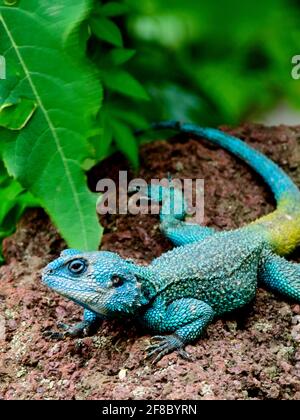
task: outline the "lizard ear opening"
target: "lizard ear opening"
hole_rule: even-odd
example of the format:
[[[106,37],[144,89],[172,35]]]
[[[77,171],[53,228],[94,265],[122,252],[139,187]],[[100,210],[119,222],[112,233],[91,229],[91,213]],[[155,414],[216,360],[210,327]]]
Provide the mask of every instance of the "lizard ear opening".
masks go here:
[[[113,287],[119,287],[123,285],[124,284],[124,280],[121,276],[117,275],[113,275],[111,279],[111,280]]]
[[[136,284],[137,288],[140,292],[140,303],[144,305],[149,303],[150,297],[150,291],[146,288],[144,287],[143,282],[143,278],[139,275],[135,274]]]

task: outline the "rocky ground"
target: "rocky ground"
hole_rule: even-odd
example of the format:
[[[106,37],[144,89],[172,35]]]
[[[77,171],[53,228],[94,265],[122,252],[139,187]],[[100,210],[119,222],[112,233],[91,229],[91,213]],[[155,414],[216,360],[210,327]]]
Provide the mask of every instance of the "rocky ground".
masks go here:
[[[52,341],[42,335],[45,330],[55,329],[57,320],[72,324],[80,319],[81,311],[76,305],[62,298],[41,284],[40,271],[45,264],[56,257],[65,245],[45,214],[38,209],[26,213],[13,236],[5,240],[4,249],[7,263],[0,268],[0,398],[5,399],[263,399],[300,399],[300,305],[259,289],[254,303],[242,311],[215,321],[201,340],[187,347],[197,361],[193,363],[182,360],[175,354],[168,355],[154,367],[144,359],[145,348],[149,343],[150,335],[130,322],[105,322],[100,332],[92,337]],[[275,208],[272,196],[260,178],[245,165],[224,151],[201,141],[181,137],[168,142],[159,141],[143,146],[141,153],[141,165],[140,176],[147,179],[164,177],[169,171],[175,178],[205,178],[205,224],[220,229],[236,228]],[[101,249],[115,251],[138,262],[147,262],[171,247],[159,232],[157,217],[148,215],[132,216],[102,216],[101,221],[105,228]],[[287,127],[267,128],[262,126],[246,125],[229,132],[241,137],[254,147],[262,151],[281,165],[300,186],[300,127]],[[116,178],[119,169],[127,169],[126,163],[119,155],[115,155],[89,173],[89,183],[92,189],[99,178],[108,177]],[[291,258],[300,262],[300,254],[295,253]]]

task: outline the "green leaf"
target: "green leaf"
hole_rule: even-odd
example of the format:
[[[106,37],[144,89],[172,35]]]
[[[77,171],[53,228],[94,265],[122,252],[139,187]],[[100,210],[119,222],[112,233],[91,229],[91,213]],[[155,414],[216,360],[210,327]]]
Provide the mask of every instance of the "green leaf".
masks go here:
[[[95,16],[90,17],[90,24],[92,32],[96,37],[100,39],[110,43],[118,47],[122,47],[123,43],[121,33],[117,25],[108,19],[101,17]]]
[[[127,72],[123,70],[113,70],[109,72],[102,72],[102,79],[104,84],[110,89],[117,92],[124,94],[124,95],[133,97],[139,99],[146,100],[150,99],[147,93],[141,84],[132,76]]]
[[[20,130],[25,126],[32,116],[37,106],[33,100],[29,100],[24,98],[20,100],[19,104],[3,104],[0,108],[0,126],[13,130]]]
[[[122,65],[133,57],[135,53],[135,50],[128,49],[122,48],[111,48],[108,52],[104,52],[101,48],[99,48],[93,58],[95,63],[99,68],[101,72],[110,72],[114,68],[118,66]]]
[[[113,133],[112,135],[111,120],[111,116],[107,113],[105,108],[102,108],[100,115],[98,117],[98,122],[100,129],[101,127],[101,132],[91,138],[90,141],[95,149],[95,153],[97,160],[101,160],[109,156],[111,149],[112,144],[112,140]]]
[[[101,159],[108,156],[110,148],[112,143],[113,135],[110,118],[105,111],[101,116],[99,123],[102,128],[102,134],[99,139],[98,146],[98,155],[100,159]]]
[[[89,191],[86,184],[86,178],[81,166],[85,159],[91,157],[92,153],[88,140],[93,131],[95,120],[101,101],[101,90],[93,69],[82,57],[80,50],[81,43],[75,43],[74,24],[69,22],[70,1],[66,7],[61,1],[41,2],[37,0],[19,1],[18,7],[0,7],[0,28],[1,50],[5,56],[8,70],[8,79],[0,82],[0,90],[10,88],[12,97],[25,98],[37,104],[37,108],[29,122],[23,129],[11,136],[9,130],[2,130],[2,139],[6,139],[3,156],[8,172],[19,181],[21,185],[35,195],[51,217],[70,246],[85,250],[97,249],[99,243],[101,231],[96,214],[96,196]],[[59,8],[60,23],[68,24],[69,28],[64,28],[64,33],[73,37],[73,50],[67,38],[62,42],[61,33],[56,33],[52,24],[51,32],[45,22],[47,15],[49,21],[54,22],[56,9]],[[72,9],[72,14],[77,28],[84,19],[90,6],[90,1],[80,1],[81,8],[77,9]],[[18,78],[18,83],[12,87],[12,78]],[[75,10],[79,11],[75,19]],[[62,45],[68,45],[67,51]]]
[[[99,10],[99,14],[100,12],[102,16],[106,16],[108,17],[113,16],[117,16],[122,15],[128,12],[129,9],[127,5],[123,3],[113,2],[114,1],[107,3],[100,7]]]
[[[59,38],[59,43],[64,49],[74,53],[75,48],[77,51],[77,58],[81,58],[85,56],[85,46],[88,35],[88,26],[86,21],[94,4],[94,0],[82,0],[78,1],[70,0],[44,0],[40,1],[22,0],[18,2],[19,7],[30,13],[36,13],[36,8],[38,17],[51,34]]]
[[[127,157],[132,164],[135,170],[139,165],[139,160],[137,140],[136,139],[127,125],[120,122],[121,121],[113,120],[112,125],[113,135],[119,150]]]
[[[124,64],[126,62],[132,58],[135,54],[135,50],[130,49],[118,48],[114,48],[110,53],[108,58],[111,62],[112,64],[116,66]]]
[[[119,119],[133,127],[135,129],[144,129],[149,128],[149,124],[145,118],[137,111],[133,111],[124,109],[124,107],[121,108],[119,104],[119,107],[115,105],[111,110],[110,112],[112,117]]]

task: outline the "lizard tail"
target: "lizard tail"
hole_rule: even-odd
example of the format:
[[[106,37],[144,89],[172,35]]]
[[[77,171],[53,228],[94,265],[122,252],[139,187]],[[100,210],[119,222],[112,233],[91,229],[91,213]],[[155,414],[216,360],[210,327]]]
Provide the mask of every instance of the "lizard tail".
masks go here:
[[[203,128],[193,124],[187,123],[181,123],[173,121],[166,121],[152,124],[151,128],[156,130],[167,129],[189,134],[193,136],[205,138],[211,142],[218,145],[232,153],[247,163],[263,178],[274,194],[277,204],[277,209],[268,215],[258,219],[250,224],[249,227],[259,228],[264,231],[268,241],[273,249],[278,253],[282,255],[290,253],[296,246],[300,244],[300,192],[297,186],[285,172],[276,164],[264,155],[251,147],[241,140],[214,128]]]

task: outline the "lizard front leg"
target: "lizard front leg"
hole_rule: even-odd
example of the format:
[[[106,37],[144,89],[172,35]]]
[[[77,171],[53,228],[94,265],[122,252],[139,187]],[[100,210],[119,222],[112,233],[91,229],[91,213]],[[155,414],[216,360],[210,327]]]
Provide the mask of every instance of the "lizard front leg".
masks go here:
[[[62,339],[66,337],[66,336],[77,337],[92,335],[97,332],[103,320],[95,313],[89,310],[85,309],[84,312],[82,321],[72,326],[62,323],[57,323],[58,327],[64,330],[63,332],[47,331],[44,333],[45,335],[55,339]]]
[[[147,348],[148,354],[148,358],[153,358],[153,363],[157,362],[165,355],[177,350],[180,355],[185,358],[189,358],[189,354],[184,349],[185,345],[197,339],[202,333],[206,327],[212,320],[214,316],[214,311],[207,303],[193,298],[184,298],[175,300],[171,304],[166,305],[162,297],[156,299],[152,307],[147,310],[143,317],[142,322],[149,328],[159,333],[169,333],[168,335],[162,336],[156,336],[152,338],[159,341],[151,345]]]

